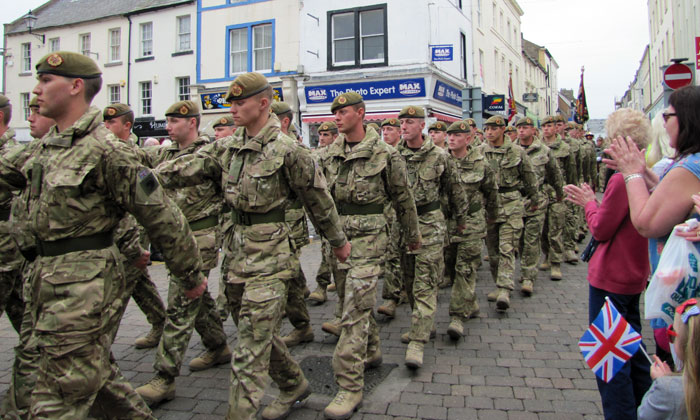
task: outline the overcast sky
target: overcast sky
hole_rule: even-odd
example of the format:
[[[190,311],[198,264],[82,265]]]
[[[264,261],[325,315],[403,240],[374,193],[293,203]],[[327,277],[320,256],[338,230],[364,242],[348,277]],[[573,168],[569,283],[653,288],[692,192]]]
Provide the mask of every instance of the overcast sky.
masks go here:
[[[641,0],[517,0],[524,12],[521,22],[523,36],[530,41],[546,47],[559,65],[558,78],[560,88],[568,88],[578,92],[581,66],[585,66],[584,78],[588,105],[591,118],[606,118],[614,109],[615,97],[622,97],[633,79],[645,46],[649,43],[647,1]],[[46,0],[30,0],[16,1],[4,0],[2,8],[6,24],[42,4]]]

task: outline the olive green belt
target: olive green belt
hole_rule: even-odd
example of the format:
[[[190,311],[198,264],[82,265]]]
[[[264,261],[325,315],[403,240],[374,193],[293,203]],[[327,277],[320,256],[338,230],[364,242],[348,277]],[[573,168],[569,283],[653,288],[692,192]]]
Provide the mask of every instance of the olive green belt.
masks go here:
[[[212,216],[205,217],[189,223],[190,228],[193,232],[203,230],[212,227],[216,226],[218,223],[218,215],[210,215]]]
[[[285,210],[277,208],[264,213],[254,213],[239,211],[235,209],[231,210],[232,222],[236,224],[248,226],[265,223],[276,223],[285,222]]]
[[[0,209],[0,221],[8,221],[10,218],[10,213],[11,213],[10,209]]]
[[[39,256],[49,257],[58,256],[72,252],[103,249],[113,245],[112,231],[107,232],[102,232],[91,235],[73,238],[67,238],[54,241],[37,241],[37,252]]]
[[[435,201],[430,203],[418,206],[416,206],[417,214],[420,216],[432,211],[436,210],[441,209],[441,205],[439,201]]]
[[[498,191],[500,193],[506,193],[510,192],[519,191],[520,189],[520,187],[500,187]]]
[[[384,206],[380,204],[375,203],[371,204],[366,204],[342,203],[336,203],[337,210],[340,215],[364,215],[383,214],[384,210]]]

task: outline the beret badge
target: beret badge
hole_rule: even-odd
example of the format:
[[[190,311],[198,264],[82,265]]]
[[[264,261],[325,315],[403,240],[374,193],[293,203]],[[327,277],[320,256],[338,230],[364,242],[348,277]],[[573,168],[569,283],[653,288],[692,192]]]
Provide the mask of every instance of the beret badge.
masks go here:
[[[182,115],[187,115],[189,110],[188,109],[188,108],[184,105],[179,108],[179,113]]]
[[[59,55],[55,53],[54,53],[47,58],[47,63],[52,67],[56,67],[60,66],[63,62],[63,58]]]

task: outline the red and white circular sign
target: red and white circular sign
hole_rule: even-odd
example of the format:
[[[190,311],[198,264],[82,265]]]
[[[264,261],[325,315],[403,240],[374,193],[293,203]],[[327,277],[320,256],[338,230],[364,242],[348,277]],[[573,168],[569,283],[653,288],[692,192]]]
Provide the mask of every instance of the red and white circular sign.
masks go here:
[[[663,74],[663,81],[670,89],[675,90],[692,84],[693,80],[693,70],[687,65],[679,63],[675,63],[666,68]]]

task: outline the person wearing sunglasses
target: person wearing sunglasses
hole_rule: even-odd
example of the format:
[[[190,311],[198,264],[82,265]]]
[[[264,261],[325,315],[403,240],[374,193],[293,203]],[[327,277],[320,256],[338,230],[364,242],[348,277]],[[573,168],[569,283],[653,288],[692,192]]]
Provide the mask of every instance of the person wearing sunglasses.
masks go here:
[[[700,311],[697,298],[692,298],[677,307],[673,324],[668,326],[667,331],[671,347],[675,369],[679,374],[674,373],[670,366],[654,355],[650,373],[651,377],[654,381],[651,387],[645,395],[638,411],[638,420],[679,419],[688,419],[695,420],[700,418],[700,386],[698,374],[698,367],[700,363]]]

